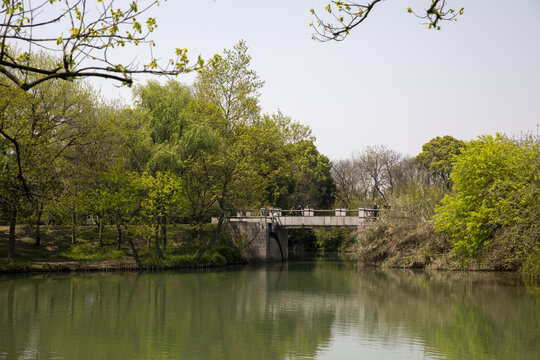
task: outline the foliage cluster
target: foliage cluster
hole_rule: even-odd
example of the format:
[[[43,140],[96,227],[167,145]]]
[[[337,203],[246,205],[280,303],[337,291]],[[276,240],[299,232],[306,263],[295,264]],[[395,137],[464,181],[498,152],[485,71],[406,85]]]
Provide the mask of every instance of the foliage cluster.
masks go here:
[[[318,229],[297,229],[289,230],[289,247],[294,251],[302,251],[322,253],[342,251],[350,251],[356,242],[356,233],[351,229],[329,228],[320,228]]]
[[[534,269],[530,262],[538,261],[538,253],[540,246],[540,143],[531,137],[520,139],[513,139],[500,135],[494,136],[484,136],[468,143],[460,156],[456,157],[451,177],[454,183],[453,193],[447,195],[436,210],[435,225],[436,230],[453,238],[456,252],[468,258],[474,258],[480,256],[482,252],[500,243],[509,248],[514,258],[508,259],[524,269]],[[523,267],[524,262],[529,265]]]

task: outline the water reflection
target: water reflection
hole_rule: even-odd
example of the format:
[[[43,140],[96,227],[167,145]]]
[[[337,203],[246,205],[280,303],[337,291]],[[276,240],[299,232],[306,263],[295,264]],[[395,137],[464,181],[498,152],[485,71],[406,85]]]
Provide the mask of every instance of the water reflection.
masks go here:
[[[254,266],[207,272],[128,273],[99,275],[0,277],[0,359],[50,358],[71,359],[167,359],[171,358],[202,359],[348,359],[535,359],[540,350],[538,294],[521,286],[512,275],[496,273],[465,273],[397,271],[357,268],[351,261],[296,261],[284,265]]]

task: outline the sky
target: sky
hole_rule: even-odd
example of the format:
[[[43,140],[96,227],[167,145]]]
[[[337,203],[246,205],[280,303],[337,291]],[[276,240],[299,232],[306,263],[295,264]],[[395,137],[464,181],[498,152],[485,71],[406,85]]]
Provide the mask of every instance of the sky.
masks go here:
[[[313,19],[309,12],[310,8],[323,9],[326,3],[321,0],[167,0],[150,14],[157,17],[158,29],[151,35],[157,44],[153,54],[168,59],[176,48],[187,48],[192,56],[202,55],[206,59],[226,48],[231,48],[241,39],[246,40],[252,60],[252,67],[266,83],[260,94],[263,112],[272,113],[280,110],[302,124],[310,126],[315,136],[318,149],[332,160],[344,159],[368,146],[381,144],[404,154],[413,156],[419,153],[423,144],[437,136],[449,135],[465,140],[499,132],[511,135],[540,132],[540,0],[447,0],[455,8],[465,7],[465,14],[456,22],[443,23],[440,31],[430,30],[405,10],[409,6],[420,10],[428,6],[429,0],[389,0],[379,3],[365,22],[355,29],[345,41],[320,43],[311,39],[312,30],[308,25]],[[96,82],[105,97],[119,97],[131,102],[131,89],[115,87],[111,82]],[[189,84],[195,79],[193,74],[178,76],[179,81]],[[145,78],[139,77],[139,83],[144,83]]]

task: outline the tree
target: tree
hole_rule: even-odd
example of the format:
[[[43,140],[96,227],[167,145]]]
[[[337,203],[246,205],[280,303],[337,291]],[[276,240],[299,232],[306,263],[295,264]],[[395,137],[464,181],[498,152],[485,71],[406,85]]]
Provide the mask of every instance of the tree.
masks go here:
[[[117,230],[117,249],[121,249],[123,240],[123,228],[126,228],[128,223],[139,213],[141,206],[141,202],[144,197],[140,188],[137,174],[131,173],[121,164],[110,167],[105,174],[105,182],[96,194],[101,210],[111,219]]]
[[[369,180],[369,184],[372,200],[381,197],[385,203],[389,203],[387,191],[391,193],[399,178],[399,166],[402,158],[401,154],[382,145],[376,146],[368,146],[359,154],[355,160],[358,167],[366,174]]]
[[[214,61],[200,73],[193,87],[195,99],[195,110],[199,117],[217,136],[218,140],[212,150],[204,151],[200,157],[190,163],[190,167],[184,175],[187,197],[200,204],[199,208],[214,212],[219,218],[218,225],[211,240],[197,254],[198,259],[214,243],[221,229],[225,211],[248,206],[291,204],[288,194],[300,180],[302,172],[292,168],[305,169],[305,174],[313,170],[309,167],[319,169],[321,164],[328,170],[326,180],[331,179],[329,175],[329,161],[306,143],[313,139],[309,130],[280,113],[261,116],[259,102],[259,90],[264,84],[250,67],[251,58],[248,54],[245,42],[241,41],[231,50],[225,50],[224,55]],[[306,177],[301,179],[319,180],[321,185],[324,181],[315,177]],[[304,159],[305,166],[297,159]],[[304,158],[295,154],[307,155]],[[197,192],[189,191],[196,188]]]
[[[461,153],[462,149],[465,145],[463,141],[455,139],[451,136],[447,135],[443,137],[437,137],[431,140],[422,146],[422,152],[416,156],[416,161],[421,168],[428,170],[435,181],[439,182],[448,188],[452,186],[450,176],[453,166],[454,159]]]
[[[12,149],[5,141],[0,141],[1,148],[0,161],[1,166],[0,181],[0,197],[3,208],[8,211],[9,225],[8,254],[8,259],[13,262],[15,258],[15,229],[18,211],[20,207],[20,196],[17,195],[20,191],[17,182],[14,182],[10,171],[13,156]]]
[[[53,81],[41,84],[27,92],[6,83],[1,79],[0,91],[2,95],[0,102],[0,132],[5,148],[3,176],[10,190],[11,224],[15,224],[18,210],[16,207],[25,202],[30,203],[36,213],[37,235],[36,242],[39,246],[39,222],[44,203],[51,201],[57,189],[60,177],[60,168],[67,150],[74,145],[89,131],[88,124],[94,109],[94,98],[90,90],[80,83]],[[12,234],[13,245],[10,242],[10,259],[14,259],[14,234]]]
[[[134,91],[138,111],[136,115],[140,118],[141,124],[140,133],[146,139],[140,142],[147,148],[146,170],[152,173],[159,171],[165,172],[170,171],[181,176],[185,169],[185,161],[197,156],[201,150],[208,149],[214,146],[216,141],[216,134],[204,124],[204,119],[196,110],[195,100],[192,95],[189,87],[174,80],[170,80],[163,85],[155,81],[149,81],[146,85],[136,87]]]
[[[264,84],[253,69],[250,69],[251,56],[247,54],[248,48],[245,41],[241,41],[230,50],[225,49],[222,57],[218,57],[209,63],[207,68],[200,72],[198,77],[193,86],[195,97],[203,101],[203,103],[211,104],[217,107],[225,130],[230,131],[237,125],[249,125],[258,119],[260,113],[259,98],[259,91]]]
[[[292,149],[294,156],[292,161],[293,171],[295,178],[295,189],[292,195],[293,203],[303,206],[308,206],[320,209],[329,209],[334,205],[336,186],[331,174],[332,163],[327,156],[320,154],[313,141],[302,140],[293,145]]]
[[[157,172],[155,176],[145,173],[141,174],[137,180],[139,188],[143,191],[145,195],[141,204],[141,215],[147,222],[154,231],[155,237],[155,250],[159,258],[163,258],[160,246],[160,234],[163,241],[164,248],[166,248],[166,220],[173,206],[179,202],[182,193],[181,180],[180,178],[170,173]]]
[[[373,10],[383,0],[367,0],[362,4],[350,1],[331,1],[325,8],[323,12],[327,12],[330,20],[326,20],[313,9],[310,10],[316,20],[309,25],[316,31],[312,38],[321,41],[327,41],[331,40],[342,41],[349,35],[352,30],[366,20]],[[465,13],[463,8],[457,10],[449,7],[446,0],[425,0],[431,2],[428,8],[419,12],[414,11],[410,6],[407,11],[423,21],[430,29],[435,29],[440,30],[440,21],[455,21],[459,15]]]
[[[420,227],[420,221],[424,223],[429,223],[434,215],[434,207],[440,204],[440,200],[449,192],[449,189],[438,183],[430,180],[430,175],[426,169],[419,167],[414,157],[404,156],[394,168],[394,184],[392,187],[389,202],[394,209],[405,211],[402,215],[414,220]]]
[[[111,175],[116,171],[129,172],[133,170],[130,166],[133,162],[125,140],[129,135],[130,129],[136,121],[131,112],[118,104],[113,103],[106,106],[102,104],[96,110],[96,116],[90,119],[91,131],[84,136],[84,141],[71,148],[68,154],[69,160],[63,169],[71,169],[64,172],[62,178],[65,182],[65,190],[68,194],[75,193],[73,203],[80,203],[79,209],[86,214],[91,214],[98,229],[98,240],[99,246],[103,246],[102,233],[104,225],[111,222],[118,224],[114,215],[115,207],[118,201],[111,196],[118,191],[118,178]],[[63,208],[70,208],[69,204],[63,204]],[[121,244],[121,228],[119,234]]]
[[[477,257],[490,244],[497,231],[512,230],[512,240],[526,255],[531,251],[538,252],[540,246],[538,242],[540,231],[539,227],[540,169],[540,150],[539,143],[530,139],[522,140],[514,140],[498,134],[496,137],[484,136],[470,142],[456,159],[451,177],[454,183],[454,194],[445,196],[440,207],[436,208],[434,224],[436,230],[450,236],[454,241],[456,251],[466,257]]]
[[[367,198],[368,188],[368,182],[364,178],[365,172],[360,171],[360,170],[351,159],[335,161],[332,167],[332,174],[334,181],[336,184],[336,197],[340,205],[350,209],[354,206],[358,206],[361,202]]]
[[[262,185],[262,197],[258,200],[262,206],[267,206],[285,208],[290,208],[299,205],[296,190],[300,181],[301,172],[300,167],[301,152],[299,150],[299,143],[311,143],[315,141],[315,137],[311,133],[311,129],[307,126],[302,125],[279,111],[274,114],[264,114],[259,121],[252,126],[252,139],[253,145],[251,151],[254,155],[251,166],[255,168],[259,176],[258,183]]]
[[[246,137],[250,133],[246,127],[258,121],[260,116],[259,91],[263,85],[255,71],[250,68],[251,57],[247,53],[248,49],[244,41],[240,41],[232,50],[225,49],[223,56],[218,57],[200,72],[193,86],[193,92],[195,99],[194,110],[199,118],[214,134],[214,146],[202,153],[199,160],[200,164],[192,169],[202,170],[206,175],[185,175],[186,179],[198,179],[205,178],[209,180],[207,193],[212,194],[210,202],[204,201],[207,205],[216,203],[221,218],[226,208],[232,206],[236,197],[234,190],[241,175],[244,182],[252,178],[252,171],[244,164],[248,163],[238,156],[246,150],[238,140]]]
[[[269,115],[265,114],[257,125],[259,126],[268,127],[279,133],[286,145],[287,144],[294,144],[303,141],[313,142],[317,139],[313,135],[310,127],[306,125],[303,125],[284,114],[279,109],[276,113]]]
[[[155,45],[148,35],[158,26],[154,17],[143,18],[149,9],[159,4],[159,0],[144,2],[131,0],[118,5],[118,1],[110,0],[41,0],[35,1],[25,0],[17,1],[3,0],[0,4],[0,72],[23,90],[27,90],[45,81],[56,79],[69,80],[80,77],[98,77],[120,81],[125,84],[132,84],[132,75],[141,73],[174,75],[200,68],[204,62],[200,57],[195,65],[190,67],[186,49],[176,49],[175,59],[171,59],[166,65],[160,65],[150,52],[150,57],[144,65],[138,66],[136,60],[128,61],[121,59],[118,51],[127,46]],[[53,63],[37,63],[34,58],[42,51],[47,51],[58,59]]]

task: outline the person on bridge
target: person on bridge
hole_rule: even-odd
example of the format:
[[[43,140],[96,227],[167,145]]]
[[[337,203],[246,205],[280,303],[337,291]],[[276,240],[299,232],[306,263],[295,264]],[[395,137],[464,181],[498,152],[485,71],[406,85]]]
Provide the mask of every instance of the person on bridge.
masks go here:
[[[374,220],[378,217],[379,213],[379,208],[377,204],[375,203],[372,207],[372,212]]]

